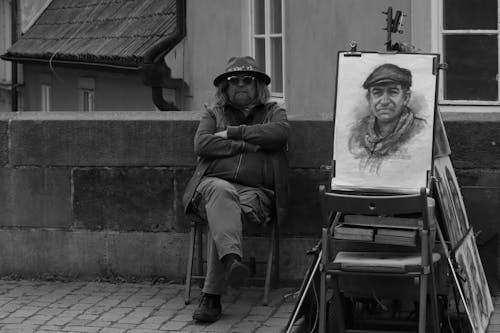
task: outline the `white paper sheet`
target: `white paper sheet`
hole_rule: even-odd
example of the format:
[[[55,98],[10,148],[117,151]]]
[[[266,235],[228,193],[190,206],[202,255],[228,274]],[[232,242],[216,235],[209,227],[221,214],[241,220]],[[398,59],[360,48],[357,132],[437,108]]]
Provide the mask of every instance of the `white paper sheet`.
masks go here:
[[[390,191],[408,193],[418,192],[421,187],[427,187],[427,173],[431,168],[436,85],[436,77],[433,73],[433,61],[436,55],[422,54],[391,54],[363,53],[361,57],[346,57],[340,52],[338,66],[336,107],[333,152],[335,163],[335,176],[332,180],[332,189]],[[411,96],[407,106],[421,124],[420,128],[389,154],[381,157],[375,157],[369,153],[363,155],[358,153],[363,147],[359,147],[358,152],[354,152],[353,136],[361,132],[357,124],[371,114],[367,99],[367,90],[362,87],[363,83],[373,70],[383,64],[393,64],[411,71],[412,83],[410,90]]]

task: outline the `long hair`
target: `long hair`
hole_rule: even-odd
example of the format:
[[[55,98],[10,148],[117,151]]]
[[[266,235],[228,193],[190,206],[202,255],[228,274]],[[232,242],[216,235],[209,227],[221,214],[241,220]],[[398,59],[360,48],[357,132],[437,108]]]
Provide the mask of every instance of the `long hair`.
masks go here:
[[[227,91],[229,84],[226,80],[222,80],[217,87],[214,95],[214,99],[213,106],[219,107],[223,107],[229,103],[229,98],[227,94]],[[256,100],[261,103],[264,104],[269,101],[270,95],[269,87],[256,77],[255,81],[257,94]]]

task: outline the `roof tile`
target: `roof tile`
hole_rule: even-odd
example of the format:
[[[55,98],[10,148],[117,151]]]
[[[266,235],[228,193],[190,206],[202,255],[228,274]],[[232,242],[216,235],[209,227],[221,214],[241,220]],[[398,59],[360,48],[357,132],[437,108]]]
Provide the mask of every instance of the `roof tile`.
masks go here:
[[[176,27],[178,20],[176,8],[176,0],[53,0],[35,23],[7,52],[7,56],[27,58],[37,58],[78,61],[138,66],[147,50],[158,42],[177,33]]]

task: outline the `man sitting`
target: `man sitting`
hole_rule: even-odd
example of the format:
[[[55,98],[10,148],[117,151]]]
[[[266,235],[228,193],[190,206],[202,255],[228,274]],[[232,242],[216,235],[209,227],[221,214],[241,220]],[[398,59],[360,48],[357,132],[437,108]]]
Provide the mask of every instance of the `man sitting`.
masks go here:
[[[221,315],[220,295],[224,292],[226,282],[233,287],[238,288],[248,275],[250,270],[242,263],[242,218],[254,223],[268,224],[275,215],[278,224],[283,220],[286,206],[287,180],[287,166],[285,152],[290,129],[285,110],[269,100],[270,93],[267,86],[271,81],[270,77],[258,69],[252,57],[233,57],[228,60],[226,71],[215,78],[214,83],[216,89],[214,105],[206,108],[195,135],[195,152],[198,157],[198,163],[194,174],[188,184],[184,194],[183,201],[186,213],[194,213],[207,220],[210,236],[207,263],[207,271],[200,303],[193,315],[193,319],[204,322],[213,322],[219,319]]]

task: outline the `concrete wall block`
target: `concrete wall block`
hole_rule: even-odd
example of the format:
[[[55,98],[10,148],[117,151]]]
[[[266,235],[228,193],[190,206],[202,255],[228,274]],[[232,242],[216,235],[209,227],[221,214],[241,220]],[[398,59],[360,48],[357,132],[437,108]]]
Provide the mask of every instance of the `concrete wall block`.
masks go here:
[[[189,232],[189,225],[182,206],[182,197],[185,187],[193,172],[194,168],[78,168],[73,170],[72,176],[73,182],[73,209],[75,220],[75,227],[96,230],[106,229],[124,231],[166,231]],[[318,197],[318,184],[329,184],[329,173],[314,169],[292,169],[291,182],[291,192],[290,213],[286,224],[280,232],[284,235],[317,235],[320,230],[320,215]],[[250,228],[250,235],[261,233]]]
[[[319,236],[321,231],[321,215],[318,190],[319,184],[329,184],[330,177],[328,172],[324,172],[316,169],[293,169],[290,180],[291,194],[289,209],[288,220],[286,225],[282,227],[280,231],[282,235]]]
[[[471,170],[456,170],[457,177],[459,182],[467,214],[470,222],[474,228],[475,232],[479,232],[476,240],[479,245],[487,244],[492,238],[497,237],[499,232],[498,223],[498,216],[500,216],[500,170],[482,170],[475,169]]]
[[[9,275],[14,274],[26,277],[41,277],[49,275],[55,275],[59,277],[82,278],[99,276],[105,269],[105,242],[103,233],[93,233],[88,231],[70,232],[59,230],[29,229],[0,229],[0,236],[0,275]]]
[[[500,250],[499,241],[499,235],[497,234],[485,243],[479,243],[480,239],[476,239],[478,242],[478,249],[490,291],[490,292],[494,294],[498,292],[500,288],[499,269],[498,271],[499,263],[499,254]]]
[[[76,230],[68,231],[61,230],[25,229],[0,229],[0,276],[16,275],[25,278],[40,278],[51,276],[58,278],[85,279],[93,279],[97,277],[122,277],[130,280],[163,277],[183,281],[185,276],[188,248],[188,235],[184,233],[125,232]],[[305,252],[317,243],[315,238],[283,238],[280,254],[280,271],[282,280],[301,280],[310,262]],[[268,241],[262,238],[252,237],[244,239],[244,257],[256,256],[257,260],[267,260]]]
[[[173,186],[175,170],[166,168],[77,168],[72,171],[73,189],[73,208],[75,220],[75,227],[93,230],[148,231],[156,232],[172,230],[175,218],[175,204],[176,190]]]
[[[110,276],[117,275],[125,277],[154,277],[165,276],[175,279],[182,280],[186,271],[187,257],[189,246],[188,234],[171,232],[167,233],[133,232],[124,233],[122,232],[107,233],[107,251],[108,265],[107,269]]]
[[[455,168],[483,168],[500,169],[500,159],[497,157],[500,156],[500,131],[498,131],[499,126],[498,122],[446,122],[445,126],[451,149],[451,157],[454,164]]]
[[[489,187],[493,187],[500,188],[500,170],[470,169],[464,170],[456,169],[455,170],[460,186],[472,186]]]
[[[173,166],[194,164],[195,158],[193,151],[193,137],[197,123],[193,121],[123,120],[108,120],[104,121],[82,120],[71,120],[57,121],[50,119],[46,120],[17,120],[12,121],[11,138],[12,142],[11,163],[15,165],[74,166],[131,166],[135,165],[148,166],[157,166],[164,165]]]
[[[487,242],[499,232],[498,221],[498,217],[500,213],[500,187],[462,187],[461,189],[469,221],[474,228],[475,232],[480,232],[477,237],[477,241],[479,244],[483,244]]]
[[[15,166],[19,165],[32,166],[36,166],[47,165],[41,157],[43,157],[45,152],[45,143],[42,122],[40,121],[29,120],[17,121],[13,119],[11,122],[9,135],[11,142],[11,146],[9,152],[9,157],[11,164]]]
[[[317,168],[322,165],[330,165],[333,152],[333,122],[329,121],[302,121],[296,120],[291,122],[291,126],[292,130],[289,145],[289,163],[292,168]]]
[[[194,167],[189,168],[176,168],[175,173],[174,185],[175,191],[175,201],[174,205],[175,215],[175,219],[173,222],[173,227],[175,231],[180,232],[188,232],[190,223],[187,218],[184,212],[184,208],[182,204],[182,197],[187,184],[194,172]]]
[[[66,168],[0,168],[0,226],[31,227],[47,227],[70,228],[72,219],[71,210],[70,170]]]
[[[0,119],[0,166],[5,166],[9,161],[8,155],[9,143],[8,130],[9,124],[8,120],[6,120]]]
[[[161,276],[166,276],[170,278],[183,279],[185,272],[186,256],[180,256],[179,253],[187,253],[188,243],[186,234],[170,233],[149,233],[137,232],[125,233],[104,231],[96,232],[85,230],[70,231],[35,229],[28,230],[10,229],[0,229],[0,276],[13,274],[25,277],[42,277],[47,276],[66,277],[74,279],[91,279],[97,277],[113,277],[120,276],[128,278],[149,278]]]
[[[58,113],[45,117],[32,113],[11,118],[10,133],[11,147],[10,152],[10,163],[17,166],[35,165],[55,166],[192,166],[196,163],[193,151],[193,137],[198,124],[199,112],[181,112],[180,116],[150,114],[123,113],[114,116],[104,115],[89,115]],[[500,134],[497,130],[499,121],[460,121],[445,119],[445,126],[452,151],[452,157],[456,168],[487,168],[500,169],[500,161],[496,158],[500,153]],[[331,164],[333,136],[333,121],[305,120],[291,116],[292,133],[289,146],[290,150],[289,156],[291,166],[297,168],[316,168],[324,164]],[[3,117],[1,123],[5,132],[9,118]],[[2,163],[2,150],[0,145],[0,163]],[[2,129],[0,125],[0,140],[2,140]]]

